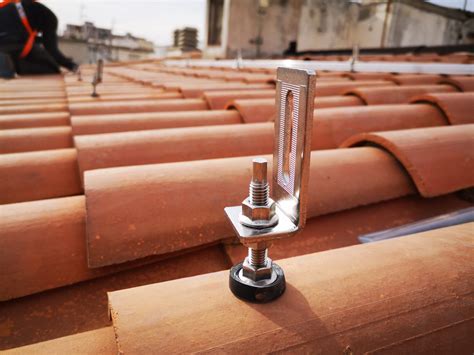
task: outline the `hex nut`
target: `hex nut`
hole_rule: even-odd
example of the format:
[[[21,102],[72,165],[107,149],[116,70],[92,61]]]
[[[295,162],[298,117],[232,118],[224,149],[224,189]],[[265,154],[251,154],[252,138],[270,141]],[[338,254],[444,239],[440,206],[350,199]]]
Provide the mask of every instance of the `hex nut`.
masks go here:
[[[265,266],[260,267],[256,268],[250,264],[248,256],[246,257],[242,265],[242,272],[244,276],[254,281],[258,281],[268,279],[270,279],[272,275],[272,260],[267,256]]]
[[[276,205],[274,201],[270,199],[266,206],[256,206],[251,204],[249,197],[242,202],[242,214],[248,218],[253,221],[260,220],[269,220],[275,215],[276,211]]]

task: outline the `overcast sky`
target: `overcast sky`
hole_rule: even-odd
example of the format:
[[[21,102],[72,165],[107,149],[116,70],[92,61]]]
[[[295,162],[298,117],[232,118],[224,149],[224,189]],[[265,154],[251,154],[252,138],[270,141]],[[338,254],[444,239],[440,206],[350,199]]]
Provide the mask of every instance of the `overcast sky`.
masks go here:
[[[64,30],[65,24],[82,24],[85,20],[94,22],[96,26],[109,28],[113,28],[114,32],[123,34],[129,32],[137,36],[144,37],[151,40],[158,45],[172,45],[172,34],[175,29],[187,26],[196,27],[199,32],[199,39],[202,44],[205,21],[205,12],[206,0],[41,0],[44,4],[51,8],[58,16],[60,24],[60,31]],[[465,0],[432,0],[431,2],[441,5],[460,8],[464,7]],[[474,11],[474,0],[467,0],[467,10]]]
[[[60,32],[64,29],[66,24],[81,24],[85,21],[90,21],[100,27],[113,28],[114,32],[125,34],[127,32],[153,41],[157,45],[172,45],[172,34],[175,29],[187,26],[196,27],[199,32],[199,38],[201,42],[205,23],[205,8],[206,0],[42,0],[43,3],[55,12],[59,20]]]

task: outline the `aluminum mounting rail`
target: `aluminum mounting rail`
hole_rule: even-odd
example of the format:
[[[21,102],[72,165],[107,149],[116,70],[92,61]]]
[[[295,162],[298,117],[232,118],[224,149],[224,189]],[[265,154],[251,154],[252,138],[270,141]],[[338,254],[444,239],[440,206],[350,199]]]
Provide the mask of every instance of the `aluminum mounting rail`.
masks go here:
[[[303,69],[315,71],[319,70],[334,71],[357,72],[401,73],[424,74],[438,74],[461,75],[474,75],[474,64],[429,63],[399,62],[380,62],[346,61],[309,61],[285,59],[281,60],[203,60],[199,59],[189,60],[165,60],[164,63],[169,66],[188,67],[207,67],[248,68],[273,68],[282,67]]]

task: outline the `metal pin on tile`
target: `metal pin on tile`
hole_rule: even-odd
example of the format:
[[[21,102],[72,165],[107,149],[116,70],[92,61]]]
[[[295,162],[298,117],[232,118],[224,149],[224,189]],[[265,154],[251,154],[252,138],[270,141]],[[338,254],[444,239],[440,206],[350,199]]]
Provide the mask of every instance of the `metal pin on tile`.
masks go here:
[[[97,87],[101,82],[102,84],[103,76],[103,68],[104,64],[102,59],[99,59],[96,68],[92,82],[93,91],[91,95],[93,97],[97,97],[101,96],[97,93]]]
[[[274,240],[292,236],[305,227],[306,215],[307,195],[311,149],[311,136],[313,120],[315,73],[304,70],[285,68],[277,68],[277,79],[276,102],[278,113],[275,123],[275,140],[273,158],[272,190],[270,195],[270,189],[267,179],[267,161],[261,157],[253,160],[253,170],[249,194],[240,206],[226,207],[225,211],[241,243],[249,248],[249,253],[242,263],[237,264],[230,270],[229,285],[232,292],[239,298],[253,302],[268,302],[281,296],[285,290],[285,278],[283,270],[268,257],[268,249]]]

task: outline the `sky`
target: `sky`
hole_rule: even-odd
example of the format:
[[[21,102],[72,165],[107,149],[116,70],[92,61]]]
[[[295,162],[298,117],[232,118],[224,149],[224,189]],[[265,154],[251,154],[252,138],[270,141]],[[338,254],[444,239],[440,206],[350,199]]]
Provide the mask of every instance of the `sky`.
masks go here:
[[[64,29],[66,24],[81,24],[85,21],[91,21],[98,27],[112,28],[115,34],[124,34],[129,32],[136,36],[143,37],[153,41],[158,46],[172,45],[172,34],[175,29],[190,26],[198,29],[198,38],[202,46],[205,23],[205,14],[206,0],[42,0],[42,2],[53,10],[59,18],[60,32]],[[458,8],[463,8],[465,0],[430,0],[430,2],[440,5]],[[467,0],[467,9],[474,12],[474,0]]]
[[[54,11],[59,20],[59,29],[61,33],[67,24],[81,24],[85,21],[90,21],[99,27],[112,28],[115,34],[124,34],[129,32],[136,36],[143,37],[153,41],[157,46],[172,45],[173,30],[187,26],[198,28],[198,38],[202,44],[205,21],[205,12],[206,0],[42,0],[41,2]]]

